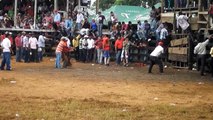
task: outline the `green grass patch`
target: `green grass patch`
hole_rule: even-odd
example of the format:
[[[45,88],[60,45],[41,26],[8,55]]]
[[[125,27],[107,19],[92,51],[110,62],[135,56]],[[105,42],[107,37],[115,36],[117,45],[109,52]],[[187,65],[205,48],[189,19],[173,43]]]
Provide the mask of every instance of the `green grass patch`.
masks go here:
[[[98,101],[93,99],[77,100],[70,99],[60,100],[43,100],[45,99],[27,100],[17,99],[17,101],[6,101],[0,104],[0,119],[3,120],[17,119],[26,120],[34,120],[38,119],[51,120],[151,120],[155,119],[166,120],[195,120],[199,119],[212,120],[213,118],[213,106],[208,104],[194,106],[192,107],[182,107],[177,105],[173,106],[162,104],[157,105],[135,106],[126,105],[118,103],[114,103],[102,101]]]

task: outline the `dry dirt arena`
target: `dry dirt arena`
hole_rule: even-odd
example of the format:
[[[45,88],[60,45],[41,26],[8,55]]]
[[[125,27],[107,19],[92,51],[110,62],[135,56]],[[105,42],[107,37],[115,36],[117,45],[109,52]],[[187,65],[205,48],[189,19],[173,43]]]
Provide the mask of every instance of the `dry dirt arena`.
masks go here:
[[[163,75],[158,73],[158,66],[154,66],[152,75],[147,73],[147,66],[140,67],[133,64],[128,67],[117,66],[111,65],[108,67],[101,65],[89,63],[78,63],[73,61],[73,66],[68,69],[55,69],[53,58],[47,58],[41,63],[17,63],[12,60],[13,71],[0,71],[0,120],[213,120],[213,80],[210,75],[201,77],[197,71],[190,71],[182,69],[175,69],[168,67]]]

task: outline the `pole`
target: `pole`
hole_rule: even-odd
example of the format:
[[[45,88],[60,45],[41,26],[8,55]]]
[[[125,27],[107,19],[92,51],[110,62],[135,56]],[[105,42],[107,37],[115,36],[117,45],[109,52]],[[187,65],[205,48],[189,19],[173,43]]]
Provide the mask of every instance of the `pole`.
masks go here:
[[[57,10],[58,8],[58,3],[57,5],[58,1],[59,0],[54,0],[54,10]]]
[[[69,12],[69,8],[70,4],[69,0],[67,0],[67,9],[66,7],[67,14]]]
[[[33,25],[35,30],[36,26],[36,22],[37,10],[37,0],[35,0],[34,5],[34,24]]]
[[[17,18],[16,20],[17,16],[17,0],[15,0],[14,9],[14,25],[16,28],[17,24]]]
[[[81,2],[81,0],[78,0],[78,10],[80,10]]]
[[[98,14],[99,8],[99,0],[96,0],[96,14]]]
[[[70,4],[70,0],[67,0],[66,12],[67,16],[66,14],[67,18],[68,16]]]

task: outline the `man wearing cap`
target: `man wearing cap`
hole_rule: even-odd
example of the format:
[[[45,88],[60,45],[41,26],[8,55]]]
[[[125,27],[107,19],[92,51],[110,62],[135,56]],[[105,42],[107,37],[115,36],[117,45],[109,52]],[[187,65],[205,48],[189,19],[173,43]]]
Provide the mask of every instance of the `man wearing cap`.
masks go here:
[[[5,37],[1,43],[1,47],[3,50],[3,58],[1,64],[0,69],[3,70],[5,69],[5,65],[6,63],[6,70],[11,70],[11,61],[10,63],[12,49],[11,48],[11,42],[8,37],[11,35],[7,34],[9,33],[5,34]]]
[[[160,65],[159,66],[160,73],[163,73],[163,64],[160,58],[160,56],[164,53],[163,42],[159,42],[158,45],[150,55],[150,64],[149,68],[148,73],[151,73],[153,65],[156,64]]]

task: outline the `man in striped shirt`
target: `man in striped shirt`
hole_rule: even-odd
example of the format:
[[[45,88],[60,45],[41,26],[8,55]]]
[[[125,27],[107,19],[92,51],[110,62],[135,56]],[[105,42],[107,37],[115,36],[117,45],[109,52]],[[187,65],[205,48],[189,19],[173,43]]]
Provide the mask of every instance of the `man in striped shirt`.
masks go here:
[[[56,58],[55,67],[60,69],[61,68],[61,64],[60,64],[62,56],[63,48],[67,46],[66,41],[67,40],[63,37],[62,37],[58,45],[57,44],[56,53]]]

